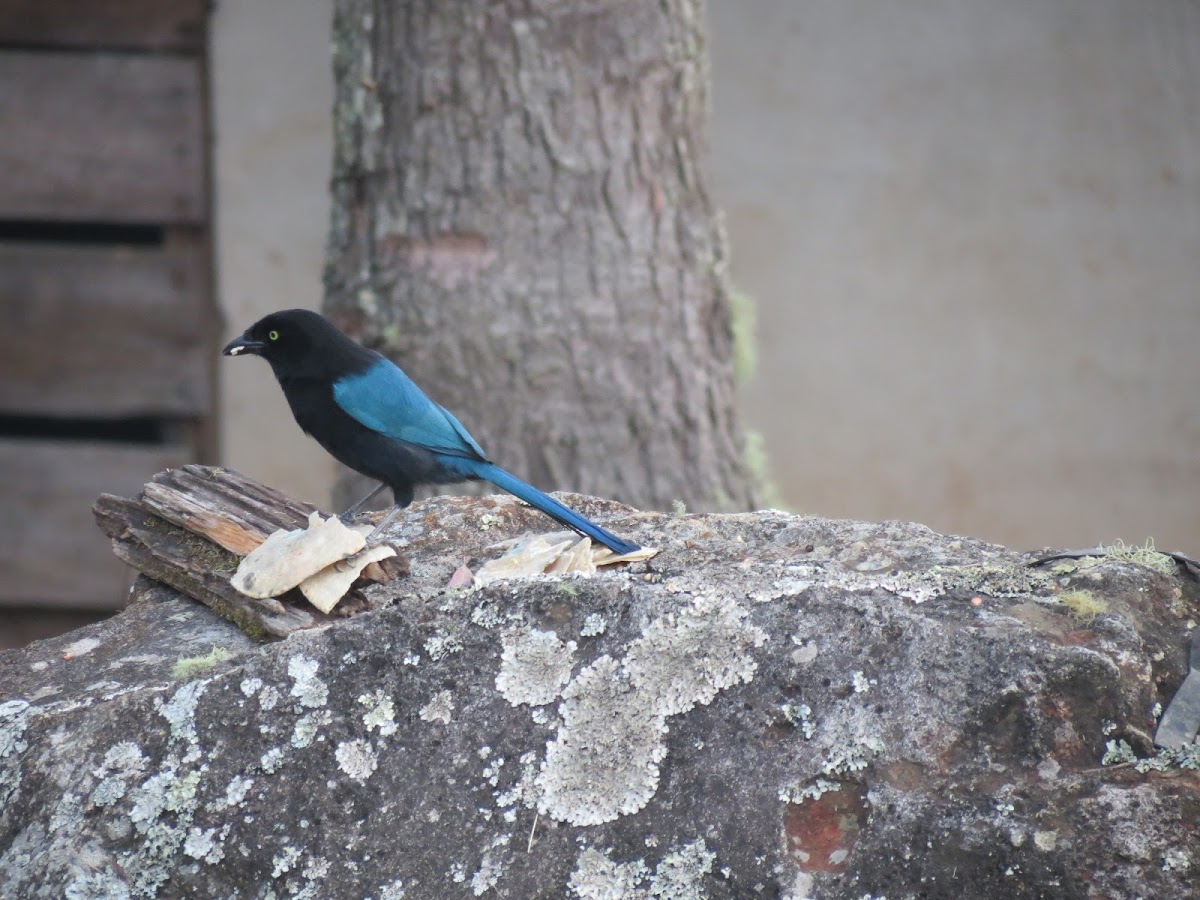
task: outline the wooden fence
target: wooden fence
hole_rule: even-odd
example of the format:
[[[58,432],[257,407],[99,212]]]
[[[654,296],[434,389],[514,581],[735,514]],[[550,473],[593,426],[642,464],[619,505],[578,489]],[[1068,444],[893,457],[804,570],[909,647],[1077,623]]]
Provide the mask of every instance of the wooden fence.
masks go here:
[[[63,624],[120,607],[131,578],[91,519],[90,505],[101,492],[131,493],[161,468],[213,457],[214,374],[219,322],[212,284],[205,0],[7,0],[0,4],[0,647],[11,646]]]

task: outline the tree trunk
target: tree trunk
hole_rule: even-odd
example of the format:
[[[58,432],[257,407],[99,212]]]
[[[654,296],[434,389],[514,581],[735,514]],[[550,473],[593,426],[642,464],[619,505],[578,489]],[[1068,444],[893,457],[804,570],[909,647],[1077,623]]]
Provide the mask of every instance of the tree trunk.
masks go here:
[[[676,500],[699,509],[747,509],[755,502],[736,413],[726,244],[704,171],[708,73],[702,0],[498,3],[481,0],[337,0],[334,26],[335,152],[326,309],[344,328],[393,357],[433,398],[454,411],[497,463],[543,488],[593,492],[651,509],[668,507]]]

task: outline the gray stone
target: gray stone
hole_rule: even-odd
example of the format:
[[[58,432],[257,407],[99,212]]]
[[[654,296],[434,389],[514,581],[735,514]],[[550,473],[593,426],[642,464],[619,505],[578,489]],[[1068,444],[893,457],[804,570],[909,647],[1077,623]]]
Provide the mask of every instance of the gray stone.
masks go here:
[[[640,516],[631,536],[664,551],[648,562],[590,575],[547,575],[454,590],[444,586],[461,563],[476,566],[525,508],[492,500],[439,498],[415,505],[398,528],[414,574],[367,592],[379,609],[271,644],[256,644],[203,607],[143,578],[120,617],[0,656],[0,896],[5,898],[236,897],[436,898],[461,896],[619,898],[1194,897],[1200,870],[1198,757],[1186,751],[1156,756],[1147,734],[1186,670],[1187,622],[1198,617],[1195,586],[1159,555],[1142,552],[1030,570],[1009,550],[907,524],[833,521],[768,512],[725,516]]]

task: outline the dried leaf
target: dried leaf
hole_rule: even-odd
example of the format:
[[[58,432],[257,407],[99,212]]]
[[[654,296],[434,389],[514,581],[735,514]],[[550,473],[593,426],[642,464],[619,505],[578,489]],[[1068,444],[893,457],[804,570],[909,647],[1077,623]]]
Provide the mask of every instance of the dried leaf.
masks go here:
[[[594,552],[591,539],[584,537],[571,546],[554,560],[546,571],[552,573],[574,573],[595,574],[596,566],[594,562]]]
[[[366,580],[377,583],[387,583],[410,572],[409,561],[398,554],[382,561],[369,564],[360,574],[360,578]]]
[[[299,588],[309,602],[327,615],[347,593],[364,568],[371,564],[396,555],[392,547],[385,545],[378,545],[366,549],[349,558],[333,563],[300,584]]]
[[[469,567],[463,565],[458,567],[452,575],[447,586],[450,588],[466,587],[474,583],[476,579]]]
[[[624,554],[617,554],[605,547],[595,547],[593,551],[593,562],[598,567],[624,563],[644,561],[652,558],[660,552],[660,548],[648,547],[642,547],[630,553]]]
[[[658,548],[643,547],[631,553],[618,555],[606,547],[592,544],[589,538],[580,538],[574,531],[559,531],[539,536],[525,535],[493,544],[487,549],[507,551],[500,558],[484,564],[475,575],[480,585],[502,578],[521,577],[545,572],[594,574],[598,567],[650,559],[660,552]],[[543,559],[546,566],[538,568]]]
[[[575,542],[571,540],[552,542],[543,537],[533,537],[522,542],[513,547],[499,559],[489,561],[480,567],[475,576],[478,584],[485,584],[504,578],[523,577],[544,573],[546,569],[560,554]]]
[[[278,530],[240,562],[230,584],[242,594],[257,599],[264,599],[278,596],[335,562],[342,560],[365,548],[365,536],[348,528],[336,517],[323,520],[318,513],[312,512],[307,529],[290,531]]]

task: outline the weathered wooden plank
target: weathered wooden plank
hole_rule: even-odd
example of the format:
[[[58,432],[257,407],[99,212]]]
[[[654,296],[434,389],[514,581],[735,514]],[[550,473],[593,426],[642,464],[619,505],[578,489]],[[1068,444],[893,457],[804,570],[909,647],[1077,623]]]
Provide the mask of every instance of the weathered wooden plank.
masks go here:
[[[209,0],[5,0],[0,5],[0,45],[61,46],[80,48],[157,50],[203,53],[206,14]]]
[[[49,605],[62,608],[114,609],[123,605],[133,574],[113,557],[108,541],[95,530],[90,513],[93,500],[105,490],[134,494],[152,473],[186,462],[188,451],[181,446],[131,447],[111,444],[0,439],[0,606]]]
[[[0,218],[198,224],[207,219],[201,60],[186,57],[112,54],[40,53],[8,50],[0,54]]]
[[[212,404],[211,372],[218,324],[208,293],[207,255],[197,241],[154,248],[98,247],[78,245],[0,244],[0,359],[4,359],[4,378],[0,380],[0,411],[32,415],[108,416],[154,414],[197,416],[210,412]]]
[[[240,556],[245,556],[278,529],[306,528],[309,514],[317,508],[250,479],[233,470],[192,464],[157,474],[151,482],[145,485],[139,499],[151,512]]]
[[[138,496],[130,500],[104,493],[92,508],[100,528],[112,539],[113,553],[143,573],[200,601],[256,639],[283,638],[294,631],[327,624],[332,617],[312,608],[296,590],[275,598],[256,600],[239,593],[229,582],[242,558],[276,530],[304,527],[312,507],[228,469],[189,465],[157,474]],[[392,558],[377,574],[377,580],[386,580],[409,571],[406,558]],[[339,605],[335,617],[350,615],[367,608],[362,596],[353,594]]]
[[[138,570],[200,601],[256,639],[281,638],[293,632],[330,621],[329,617],[314,609],[276,599],[254,600],[239,593],[229,583],[241,557],[158,517],[137,501],[104,494],[96,501],[93,511],[102,530],[112,538],[113,553]]]

